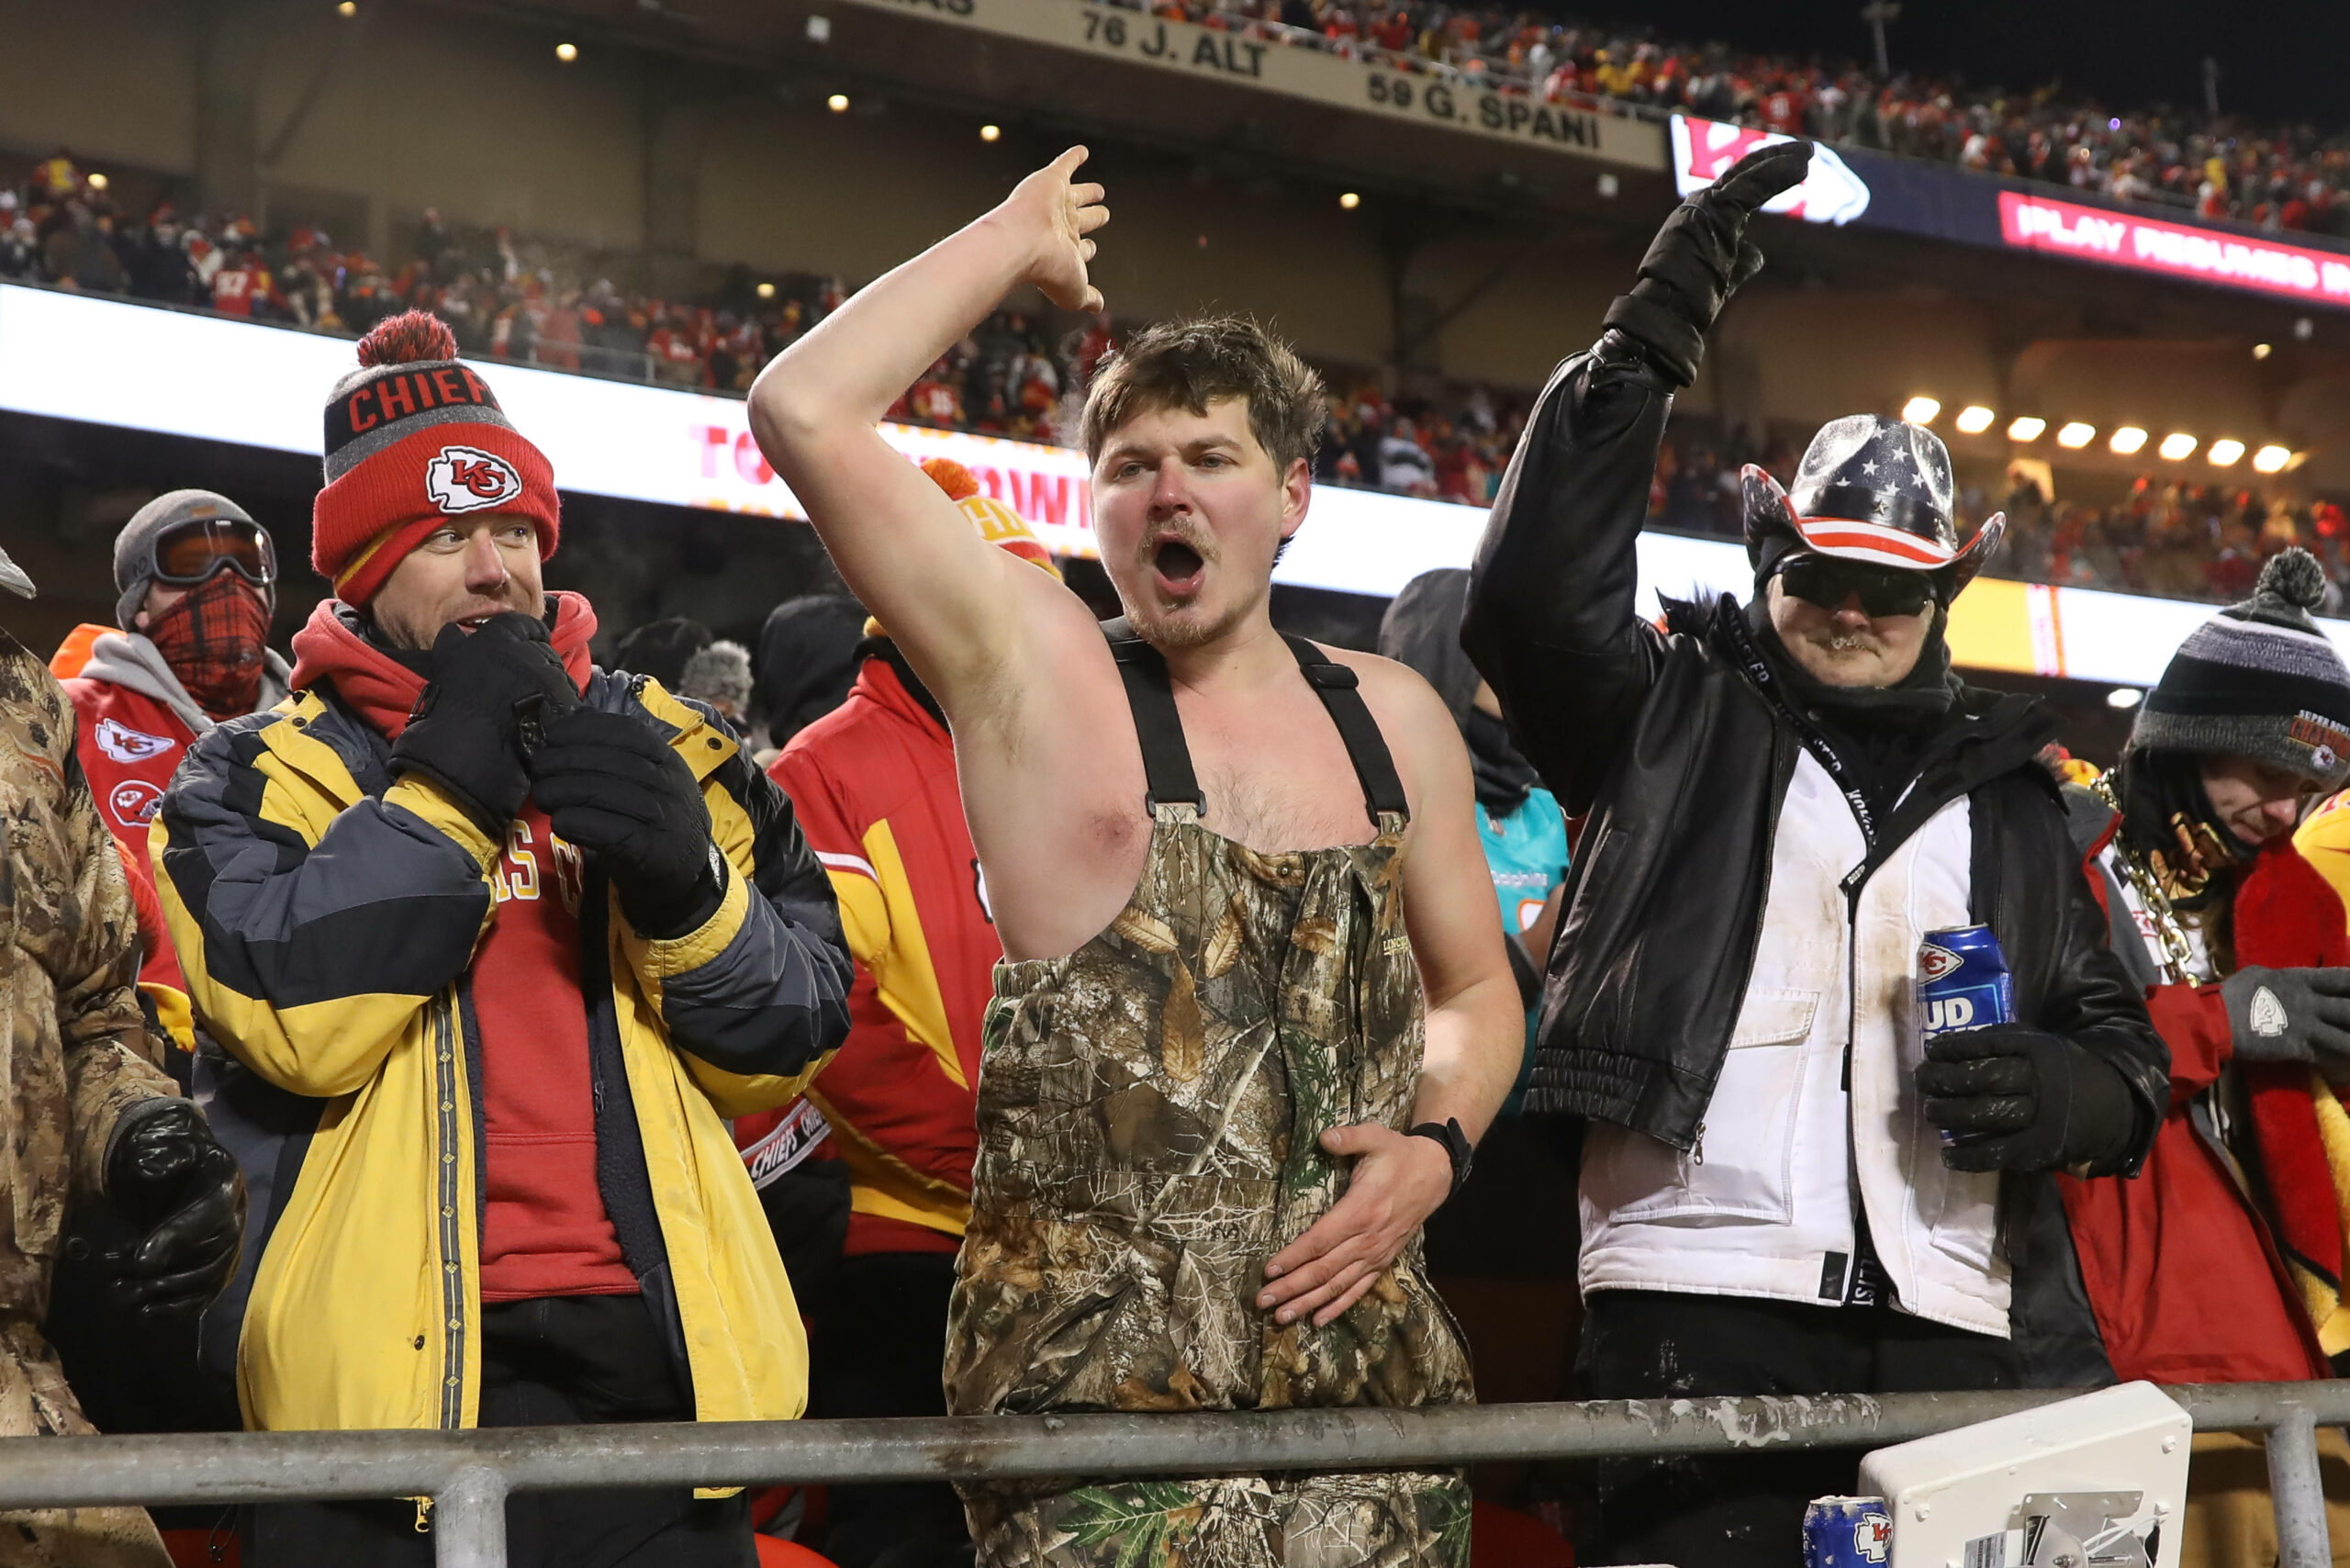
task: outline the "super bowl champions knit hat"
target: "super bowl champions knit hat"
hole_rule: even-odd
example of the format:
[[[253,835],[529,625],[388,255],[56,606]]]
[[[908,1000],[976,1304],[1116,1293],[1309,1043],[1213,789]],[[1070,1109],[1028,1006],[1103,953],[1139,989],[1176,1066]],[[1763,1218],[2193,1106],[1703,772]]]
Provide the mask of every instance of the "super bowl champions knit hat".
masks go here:
[[[2350,668],[2309,613],[2323,604],[2327,584],[2322,566],[2307,551],[2297,547],[2282,551],[2263,567],[2252,598],[2218,612],[2188,636],[2141,707],[2129,744],[2130,751],[2165,749],[2240,756],[2290,769],[2332,790],[2350,779]]]
[[[325,411],[324,469],[327,483],[313,503],[313,565],[346,603],[364,607],[414,545],[451,519],[490,511],[527,517],[536,524],[541,560],[554,554],[559,534],[559,500],[547,458],[510,425],[486,380],[460,361],[451,329],[425,311],[414,310],[384,320],[358,342],[359,369],[337,382]]]

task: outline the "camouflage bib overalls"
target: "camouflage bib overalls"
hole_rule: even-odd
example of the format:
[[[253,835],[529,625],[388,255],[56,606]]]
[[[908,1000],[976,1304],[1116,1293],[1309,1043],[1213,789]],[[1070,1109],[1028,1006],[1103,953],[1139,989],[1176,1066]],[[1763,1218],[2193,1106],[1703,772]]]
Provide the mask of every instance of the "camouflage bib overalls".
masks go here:
[[[1131,901],[1109,929],[1064,958],[1000,963],[985,1028],[972,1217],[958,1260],[945,1358],[948,1408],[958,1414],[1102,1410],[1165,1412],[1468,1401],[1467,1355],[1427,1279],[1417,1238],[1347,1314],[1326,1328],[1281,1324],[1254,1305],[1264,1262],[1324,1214],[1345,1188],[1346,1170],[1317,1144],[1326,1128],[1360,1121],[1407,1126],[1423,1060],[1422,1001],[1400,901],[1405,795],[1352,673],[1294,637],[1289,643],[1344,738],[1379,833],[1367,846],[1264,854],[1208,831],[1165,663],[1115,622],[1108,628],[1137,724],[1155,823],[1147,863]],[[1469,1491],[1459,1473],[1274,1473],[1204,1480],[993,1484],[963,1487],[982,1568],[1351,1568],[1355,1564],[1466,1566]]]

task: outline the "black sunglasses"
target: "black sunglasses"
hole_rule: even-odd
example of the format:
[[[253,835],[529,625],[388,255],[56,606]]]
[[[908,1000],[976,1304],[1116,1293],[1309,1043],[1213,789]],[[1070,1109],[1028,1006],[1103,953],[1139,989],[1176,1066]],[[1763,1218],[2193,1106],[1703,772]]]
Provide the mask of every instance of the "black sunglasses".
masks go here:
[[[1818,554],[1801,554],[1788,559],[1777,574],[1787,593],[1827,610],[1839,610],[1856,595],[1864,612],[1873,618],[1919,614],[1934,600],[1934,583],[1926,573],[1874,566]]]

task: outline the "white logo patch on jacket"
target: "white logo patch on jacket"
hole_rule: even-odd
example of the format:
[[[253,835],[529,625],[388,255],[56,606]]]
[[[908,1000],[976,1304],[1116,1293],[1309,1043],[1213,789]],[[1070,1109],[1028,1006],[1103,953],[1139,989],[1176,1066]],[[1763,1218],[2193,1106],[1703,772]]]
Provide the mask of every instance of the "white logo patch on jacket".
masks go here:
[[[426,474],[427,491],[433,505],[445,514],[462,514],[497,506],[519,497],[524,488],[521,477],[510,463],[497,454],[468,446],[452,445],[442,448],[428,464]]]
[[[111,717],[100,719],[93,734],[103,754],[114,760],[126,763],[140,762],[161,755],[178,744],[175,740],[133,730]]]

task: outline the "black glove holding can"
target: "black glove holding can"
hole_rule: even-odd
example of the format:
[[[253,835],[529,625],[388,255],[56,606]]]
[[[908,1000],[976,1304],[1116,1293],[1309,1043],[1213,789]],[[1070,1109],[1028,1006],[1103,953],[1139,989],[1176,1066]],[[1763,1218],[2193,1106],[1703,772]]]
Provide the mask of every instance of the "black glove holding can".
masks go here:
[[[117,1304],[148,1322],[186,1316],[207,1305],[233,1274],[239,1258],[246,1207],[245,1186],[234,1159],[215,1140],[201,1114],[188,1101],[156,1100],[125,1110],[107,1149],[104,1171],[106,1197],[143,1236],[133,1246],[106,1252],[105,1260],[114,1278],[108,1288]]]
[[[1647,348],[1657,365],[1683,387],[1694,381],[1706,334],[1730,295],[1762,267],[1762,253],[1744,238],[1749,220],[1765,203],[1805,179],[1812,151],[1808,142],[1785,141],[1759,147],[1743,156],[1709,186],[1690,195],[1665,220],[1640,263],[1639,283],[1611,304],[1604,320]]]
[[[431,652],[431,679],[409,722],[391,749],[390,770],[397,778],[414,771],[431,778],[490,837],[500,842],[530,793],[531,780],[524,760],[526,731],[538,732],[580,704],[579,695],[551,644],[546,624],[537,618],[511,611],[494,616],[470,634],[457,622],[442,627]]]
[[[640,935],[658,939],[682,935],[704,923],[716,912],[724,890],[723,860],[712,839],[710,815],[694,775],[676,750],[636,718],[582,706],[546,727],[543,743],[529,756],[532,793],[558,836],[596,856],[613,879],[625,917]]]
[[[1929,1122],[1953,1138],[1942,1151],[1946,1166],[1963,1171],[2035,1170],[2096,1164],[2122,1158],[2138,1132],[2138,1106],[2121,1071],[2089,1051],[2061,1036],[2020,1025],[2005,1024],[1943,1033],[1930,1039],[1916,1076]]]

